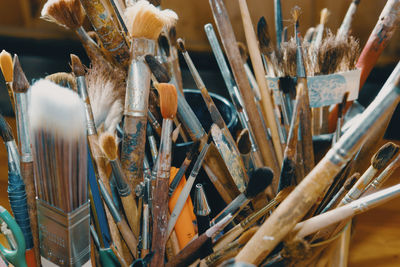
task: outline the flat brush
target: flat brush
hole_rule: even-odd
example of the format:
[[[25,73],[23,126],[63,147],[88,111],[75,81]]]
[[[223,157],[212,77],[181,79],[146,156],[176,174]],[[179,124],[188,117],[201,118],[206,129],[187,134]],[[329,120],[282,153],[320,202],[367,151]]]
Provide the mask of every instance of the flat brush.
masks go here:
[[[171,135],[173,124],[173,118],[175,117],[177,110],[177,91],[174,85],[165,83],[161,83],[156,86],[160,97],[160,108],[163,119],[163,123],[161,137],[159,153],[157,167],[158,165],[156,182],[153,194],[152,212],[153,216],[152,250],[154,255],[149,266],[162,266],[164,263],[165,246],[169,235],[167,230],[168,220],[168,193],[170,173],[171,163],[172,142]]]
[[[109,161],[112,168],[112,172],[114,176],[118,192],[129,224],[131,229],[137,239],[139,238],[140,219],[138,215],[138,210],[134,196],[130,187],[128,181],[123,172],[121,164],[118,158],[118,147],[116,139],[114,135],[106,132],[100,135],[99,140],[100,147],[106,157]]]
[[[259,210],[253,213],[234,227],[228,231],[225,235],[220,238],[214,246],[214,250],[218,250],[222,249],[229,244],[239,236],[246,230],[264,216],[285,199],[290,193],[293,189],[293,187],[287,187],[282,190],[265,206]]]
[[[13,80],[12,87],[15,99],[15,106],[20,155],[20,169],[22,178],[24,182],[26,191],[29,215],[34,245],[36,265],[40,267],[39,236],[37,220],[36,195],[33,168],[33,163],[30,134],[29,130],[28,107],[28,97],[27,93],[30,86],[28,81],[20,65],[18,56],[15,54],[13,64]]]
[[[192,263],[198,258],[200,257],[200,249],[204,243],[211,239],[213,235],[220,231],[226,226],[227,222],[231,220],[232,216],[233,215],[229,214],[215,225],[209,228],[206,232],[202,234],[192,241],[175,256],[172,260],[168,261],[165,265],[166,267],[179,266],[188,266]]]
[[[219,222],[221,220],[228,214],[233,214],[233,215],[237,214],[255,197],[262,192],[271,184],[273,177],[273,173],[271,169],[267,167],[262,167],[253,171],[250,176],[249,182],[246,188],[246,190],[237,197],[222,210],[219,214],[215,216],[211,222],[212,225]]]
[[[353,20],[359,4],[361,0],[353,0],[349,7],[341,24],[339,30],[338,28],[337,35],[336,33],[337,38],[345,38],[350,34],[351,30],[351,25]]]
[[[0,66],[6,85],[10,99],[11,104],[14,112],[15,112],[15,103],[14,96],[12,88],[13,76],[13,66],[11,54],[4,50],[0,53]]]
[[[184,41],[182,39],[178,39],[178,46],[185,60],[198,88],[201,92],[202,97],[205,103],[213,121],[221,130],[222,134],[227,142],[223,143],[228,147],[228,151],[221,154],[230,170],[235,183],[238,189],[242,192],[244,188],[244,184],[248,179],[247,175],[244,169],[244,165],[242,160],[240,156],[234,140],[221,115],[214,102],[209,94],[207,89],[191,59],[191,58],[185,47]]]

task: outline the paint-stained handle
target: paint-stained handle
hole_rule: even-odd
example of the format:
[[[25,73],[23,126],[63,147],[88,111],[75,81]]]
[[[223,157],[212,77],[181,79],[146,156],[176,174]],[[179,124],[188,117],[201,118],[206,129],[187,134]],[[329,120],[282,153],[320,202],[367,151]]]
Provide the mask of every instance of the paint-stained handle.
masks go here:
[[[132,189],[135,189],[138,184],[143,180],[143,164],[145,148],[146,135],[147,117],[138,117],[126,116],[124,123],[124,134],[122,142],[121,159],[122,166],[124,173],[128,180]]]
[[[117,225],[120,232],[132,255],[137,258],[137,240],[130,229],[127,223],[123,218],[120,222],[117,222]]]

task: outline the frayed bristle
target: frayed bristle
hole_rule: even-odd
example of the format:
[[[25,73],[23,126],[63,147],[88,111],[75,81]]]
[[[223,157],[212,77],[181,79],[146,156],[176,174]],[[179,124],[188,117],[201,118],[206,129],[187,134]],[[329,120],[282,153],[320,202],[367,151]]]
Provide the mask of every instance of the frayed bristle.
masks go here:
[[[237,42],[237,43],[239,50],[243,63],[246,63],[248,59],[248,54],[246,45],[241,42]]]
[[[240,133],[236,140],[236,142],[238,149],[240,153],[245,155],[251,152],[251,145],[249,133],[247,129],[243,129]]]
[[[171,10],[160,10],[153,5],[148,2],[144,0],[140,0],[133,5],[128,7],[125,12],[125,16],[127,19],[127,27],[129,32],[132,37],[137,38],[144,38],[148,39],[157,40],[158,37],[163,29],[164,28],[168,29],[172,26],[175,25],[178,18],[177,14]]]
[[[45,79],[53,82],[63,87],[66,87],[71,89],[75,91],[77,91],[77,86],[75,77],[72,74],[64,72],[60,72],[52,74],[51,74],[45,77]]]
[[[65,139],[72,140],[86,135],[86,122],[84,105],[77,93],[46,80],[38,80],[31,88],[31,98],[29,108],[30,127],[34,131],[44,131],[48,133],[56,135]]]
[[[13,82],[12,87],[14,92],[19,93],[26,93],[30,85],[24,73],[20,64],[19,59],[17,55],[14,55],[13,68]]]
[[[322,9],[321,11],[320,24],[325,25],[327,22],[330,15],[330,11],[326,8]]]
[[[79,58],[79,57],[74,54],[70,54],[71,62],[71,68],[76,77],[83,76],[85,75],[85,69]]]
[[[268,27],[267,22],[264,17],[261,17],[258,22],[257,25],[257,35],[262,53],[265,54],[269,54],[272,47],[271,45],[271,41]]]
[[[116,139],[114,135],[110,133],[106,132],[103,132],[99,137],[99,142],[101,150],[108,160],[113,161],[117,159],[118,155],[118,147]]]
[[[276,195],[274,199],[275,201],[275,202],[279,203],[281,202],[293,191],[294,187],[295,186],[291,186],[287,187],[283,189]]]
[[[260,226],[254,226],[246,231],[238,238],[236,242],[240,245],[243,245],[247,243],[254,234],[258,231],[259,227]]]
[[[175,117],[177,110],[177,94],[175,86],[173,84],[163,83],[159,83],[156,88],[158,92],[160,100],[160,108],[162,116],[165,119],[171,119]]]
[[[294,6],[291,11],[291,14],[294,21],[297,22],[300,16],[301,12],[301,8],[298,6]]]
[[[170,81],[170,77],[167,70],[166,69],[153,55],[146,55],[145,58],[145,60],[151,71],[154,76],[159,83],[167,83]]]
[[[248,185],[244,193],[248,199],[254,197],[263,191],[271,184],[273,177],[273,172],[270,168],[266,167],[261,167],[251,172]]]
[[[48,0],[44,6],[41,12],[41,17],[46,20],[53,22],[59,25],[67,28],[72,30],[76,30],[77,28],[81,27],[84,19],[85,14],[82,6],[79,0]]]
[[[379,149],[374,155],[371,160],[371,164],[375,169],[379,170],[383,168],[393,157],[399,150],[399,146],[391,142],[388,142]]]
[[[164,35],[160,35],[158,39],[158,44],[161,49],[164,53],[166,57],[169,57],[170,55],[170,45],[168,40],[166,36]]]
[[[177,47],[180,51],[180,52],[184,53],[185,51],[186,53],[185,42],[182,38],[178,38],[177,41]]]
[[[0,114],[0,135],[3,140],[4,143],[14,140],[14,139],[10,125],[7,122],[4,117]]]
[[[12,82],[13,80],[13,66],[11,54],[4,50],[2,50],[2,51],[0,54],[0,67],[3,74],[4,78],[6,82]]]

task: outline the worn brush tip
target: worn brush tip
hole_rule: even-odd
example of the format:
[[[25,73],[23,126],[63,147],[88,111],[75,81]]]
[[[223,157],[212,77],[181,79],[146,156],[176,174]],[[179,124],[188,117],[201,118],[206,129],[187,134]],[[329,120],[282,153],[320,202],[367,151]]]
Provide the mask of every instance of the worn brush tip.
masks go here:
[[[45,3],[41,12],[41,17],[46,20],[53,22],[59,25],[70,29],[75,30],[81,26],[82,26],[85,14],[79,0],[50,0]]]
[[[156,88],[159,94],[160,102],[160,108],[162,116],[165,119],[171,119],[175,117],[177,110],[177,92],[175,87],[173,84],[163,83],[159,83]]]
[[[294,187],[295,186],[289,186],[283,189],[275,196],[274,200],[279,203],[281,202],[293,191]]]
[[[159,83],[167,83],[170,81],[170,77],[167,70],[161,64],[153,55],[146,55],[145,58],[145,60],[150,69],[152,73]]]
[[[4,142],[5,143],[14,140],[14,139],[10,125],[7,122],[4,117],[0,114],[0,135]]]
[[[0,67],[3,74],[4,78],[6,82],[12,82],[13,80],[13,67],[12,58],[11,54],[4,50],[2,50],[2,52],[0,54]]]
[[[246,63],[248,59],[248,55],[247,48],[245,44],[241,42],[237,42],[237,43],[239,50],[243,63]]]
[[[298,22],[301,12],[301,8],[298,6],[294,6],[291,11],[291,13],[292,17],[295,22]]]
[[[270,36],[267,22],[264,16],[262,16],[259,20],[257,24],[257,35],[260,45],[261,49],[263,50],[268,47],[270,46]]]
[[[108,160],[112,161],[117,159],[118,153],[118,148],[115,136],[112,134],[108,132],[103,132],[99,137],[99,142],[101,150]]]
[[[249,133],[247,129],[243,129],[240,133],[236,140],[236,142],[238,149],[240,153],[245,155],[251,152],[251,145]]]
[[[385,166],[399,150],[399,146],[391,142],[388,142],[379,149],[374,155],[371,160],[371,164],[375,169],[379,170]]]
[[[357,181],[360,177],[360,173],[357,172],[353,174],[350,178],[346,180],[345,184],[343,186],[346,191],[349,191]]]
[[[254,226],[246,231],[238,238],[236,242],[240,245],[242,245],[246,244],[257,231],[258,231],[259,227],[260,226]]]
[[[165,54],[168,58],[170,55],[170,45],[168,40],[166,36],[162,34],[162,35],[159,36],[158,40],[158,44],[160,48]]]
[[[197,154],[198,156],[200,144],[201,142],[198,140],[196,140],[192,145],[189,151],[186,156],[186,157],[188,160],[192,160]]]
[[[278,81],[279,89],[280,91],[281,89],[284,94],[288,94],[291,92],[295,92],[295,90],[296,84],[294,78],[289,76],[285,76],[283,77],[279,77]]]
[[[78,56],[74,54],[70,54],[71,62],[71,68],[76,77],[84,76],[85,74],[85,69],[81,61]]]
[[[75,77],[72,74],[64,72],[60,72],[52,74],[46,76],[45,79],[53,82],[63,87],[66,87],[71,89],[75,91],[77,91],[77,86]]]
[[[177,46],[180,51],[180,52],[184,53],[187,52],[185,46],[185,42],[182,38],[178,38],[177,41]]]
[[[330,11],[326,8],[325,8],[321,10],[320,23],[320,24],[325,25],[327,23],[330,13]]]
[[[266,167],[261,167],[251,172],[248,185],[244,193],[245,194],[247,198],[252,198],[254,197],[263,191],[271,184],[273,177],[273,172],[270,168]]]
[[[13,68],[13,83],[12,85],[14,92],[21,93],[26,93],[30,85],[24,73],[20,64],[19,59],[17,55],[14,55]]]

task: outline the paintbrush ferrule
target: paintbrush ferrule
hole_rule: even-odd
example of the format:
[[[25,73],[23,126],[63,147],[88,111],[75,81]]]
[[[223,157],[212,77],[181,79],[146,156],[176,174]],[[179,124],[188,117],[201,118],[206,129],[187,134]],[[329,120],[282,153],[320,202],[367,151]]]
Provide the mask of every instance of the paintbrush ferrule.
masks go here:
[[[19,143],[19,146],[21,154],[21,162],[32,162],[33,160],[32,156],[31,143],[29,131],[29,126],[28,111],[27,113],[28,107],[28,99],[26,93],[16,93],[15,95],[16,107],[17,127]]]
[[[112,160],[114,161],[110,161],[110,166],[111,164],[112,169],[115,179],[117,187],[118,192],[121,197],[123,197],[127,196],[131,194],[131,190],[128,184],[128,182],[124,175],[121,164],[120,164],[119,160]]]
[[[155,114],[152,114],[148,109],[147,115],[149,123],[150,122],[154,129],[161,129],[161,126],[154,115]]]
[[[142,227],[142,249],[147,250],[151,249],[150,248],[149,239],[150,238],[149,231],[150,231],[149,226],[149,204],[143,204],[143,209],[142,214],[143,212]]]
[[[20,171],[20,159],[18,149],[14,139],[5,143],[6,148],[9,162],[11,161],[15,162],[18,173],[22,173]]]
[[[91,106],[90,101],[87,90],[86,81],[84,76],[78,76],[76,79],[78,93],[84,104],[85,110],[86,121],[87,129],[87,134],[88,136],[92,135],[97,134],[96,127],[94,122],[94,118]]]
[[[158,152],[156,140],[155,140],[154,136],[148,136],[149,143],[151,155],[153,160],[153,162],[155,162],[157,158]],[[148,127],[150,127],[149,125]]]

